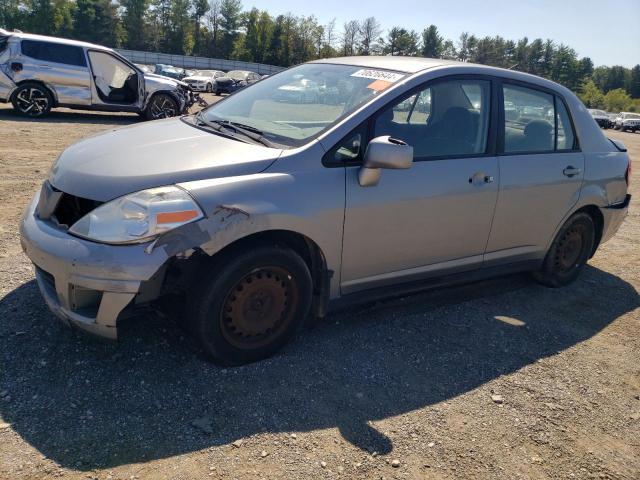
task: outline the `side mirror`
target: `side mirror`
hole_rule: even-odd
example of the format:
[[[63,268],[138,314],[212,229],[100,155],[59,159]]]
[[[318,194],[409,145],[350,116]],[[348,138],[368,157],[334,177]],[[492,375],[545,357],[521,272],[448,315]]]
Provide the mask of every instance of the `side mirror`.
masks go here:
[[[363,187],[375,186],[379,183],[381,175],[381,169],[406,169],[410,168],[413,161],[413,147],[398,139],[393,138],[389,136],[381,136],[375,138],[369,142],[365,154],[363,164],[358,173],[358,177],[359,185]]]

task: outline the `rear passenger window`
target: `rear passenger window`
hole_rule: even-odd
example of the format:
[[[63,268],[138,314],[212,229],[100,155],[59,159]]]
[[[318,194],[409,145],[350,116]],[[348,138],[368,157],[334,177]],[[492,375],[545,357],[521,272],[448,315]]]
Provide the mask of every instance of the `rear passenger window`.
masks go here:
[[[21,48],[23,55],[39,60],[76,66],[86,67],[86,61],[83,49],[77,46],[30,40],[23,40],[21,43]]]
[[[506,153],[527,152],[548,152],[554,150],[555,142],[554,113],[554,99],[552,95],[531,89],[506,84],[503,88],[504,95],[505,125],[504,136]]]
[[[569,115],[564,104],[559,98],[547,93],[533,89],[514,85],[504,85],[503,89],[504,101],[504,153],[537,153],[552,152],[558,150],[573,150],[575,142],[575,136],[571,124]]]
[[[557,150],[573,150],[575,143],[575,139],[569,115],[563,102],[558,98],[556,98],[556,119],[558,128],[557,131]]]

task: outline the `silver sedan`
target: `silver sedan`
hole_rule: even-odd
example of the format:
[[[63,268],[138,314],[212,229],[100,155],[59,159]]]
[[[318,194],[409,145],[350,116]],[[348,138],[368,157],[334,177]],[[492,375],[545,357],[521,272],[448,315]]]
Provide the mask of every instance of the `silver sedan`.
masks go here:
[[[278,73],[226,98],[198,114],[114,130],[80,141],[61,154],[21,223],[22,246],[35,265],[37,280],[46,303],[64,322],[103,337],[116,339],[118,320],[132,310],[167,294],[184,303],[178,316],[215,362],[231,365],[253,362],[273,354],[295,334],[307,318],[320,317],[343,305],[429,287],[517,271],[530,271],[543,284],[555,288],[574,282],[598,247],[613,236],[627,214],[630,161],[623,144],[607,139],[574,93],[554,83],[531,75],[489,67],[431,59],[369,56],[315,61]],[[283,85],[313,85],[313,104],[280,96]]]

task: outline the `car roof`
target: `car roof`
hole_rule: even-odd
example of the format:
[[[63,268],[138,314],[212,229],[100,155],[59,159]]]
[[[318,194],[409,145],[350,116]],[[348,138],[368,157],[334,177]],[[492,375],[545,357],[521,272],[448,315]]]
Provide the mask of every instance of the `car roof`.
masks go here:
[[[307,63],[331,64],[357,66],[369,69],[373,68],[398,71],[412,75],[438,67],[444,67],[450,69],[452,74],[456,70],[466,73],[492,75],[511,80],[526,82],[556,91],[569,92],[564,86],[545,78],[516,70],[458,61],[423,57],[387,56],[350,56],[315,60]]]
[[[30,40],[51,42],[68,45],[78,46],[80,47],[112,51],[112,49],[104,46],[81,41],[73,40],[64,38],[18,32],[6,32],[10,37],[25,40]]]
[[[440,66],[462,64],[462,62],[449,60],[419,57],[393,56],[352,56],[348,57],[342,57],[314,60],[309,63],[320,63],[339,64],[355,66],[361,66],[367,68],[375,68],[400,71],[407,73],[416,73],[423,70]]]

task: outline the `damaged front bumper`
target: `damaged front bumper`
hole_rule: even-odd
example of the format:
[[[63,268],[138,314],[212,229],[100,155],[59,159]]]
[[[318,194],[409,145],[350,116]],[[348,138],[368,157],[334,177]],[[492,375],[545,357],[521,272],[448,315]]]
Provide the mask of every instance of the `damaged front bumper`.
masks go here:
[[[143,297],[145,302],[154,299],[160,290],[162,268],[168,258],[164,249],[156,249],[150,252],[145,250],[148,244],[114,246],[87,241],[70,235],[64,230],[50,222],[39,219],[35,212],[39,198],[38,193],[25,212],[20,226],[21,242],[23,250],[36,267],[36,281],[47,304],[54,314],[66,324],[107,339],[117,340],[117,321],[126,307]]]

